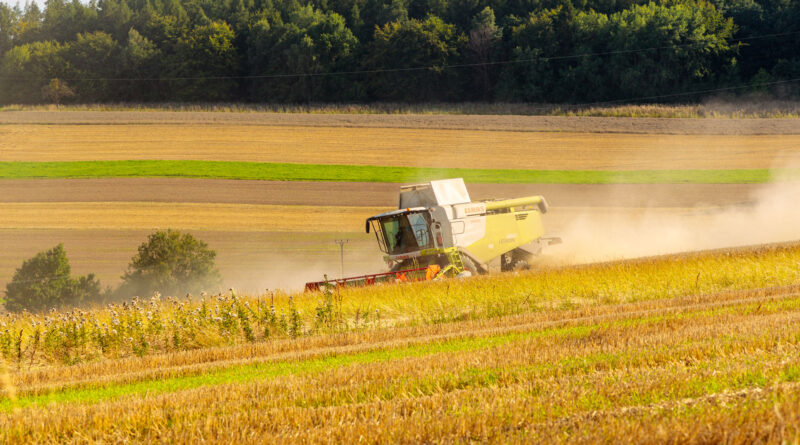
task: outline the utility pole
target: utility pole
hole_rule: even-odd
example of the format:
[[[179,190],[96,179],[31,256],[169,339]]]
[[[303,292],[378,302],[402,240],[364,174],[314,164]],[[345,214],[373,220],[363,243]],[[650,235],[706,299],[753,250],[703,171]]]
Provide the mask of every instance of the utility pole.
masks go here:
[[[344,279],[343,266],[344,265],[343,252],[344,244],[348,243],[350,239],[338,239],[334,242],[339,245],[340,249],[340,255],[341,259],[340,268],[340,279]]]

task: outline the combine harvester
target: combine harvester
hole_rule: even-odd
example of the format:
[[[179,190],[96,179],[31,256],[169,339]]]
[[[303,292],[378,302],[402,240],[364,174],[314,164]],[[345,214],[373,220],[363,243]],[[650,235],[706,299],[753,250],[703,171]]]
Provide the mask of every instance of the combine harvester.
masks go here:
[[[385,273],[306,283],[306,291],[317,291],[326,286],[366,286],[380,283],[430,280],[445,277],[460,277],[488,273],[492,270],[508,271],[527,267],[532,258],[540,253],[544,246],[560,243],[560,238],[544,237],[542,214],[547,212],[548,206],[543,196],[535,196],[513,199],[472,202],[463,180],[458,178],[400,187],[399,209],[374,216],[366,219],[366,232],[374,231],[390,271]]]

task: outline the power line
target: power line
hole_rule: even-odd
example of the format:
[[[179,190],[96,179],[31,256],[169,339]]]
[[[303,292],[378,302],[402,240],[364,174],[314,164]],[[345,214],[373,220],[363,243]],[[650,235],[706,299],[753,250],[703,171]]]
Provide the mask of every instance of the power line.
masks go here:
[[[644,48],[569,55],[525,58],[501,61],[482,62],[444,65],[438,66],[426,66],[364,70],[339,71],[315,73],[311,72],[301,73],[284,73],[257,75],[196,76],[134,78],[127,77],[111,78],[104,78],[100,77],[92,78],[85,77],[71,78],[61,78],[65,81],[127,81],[132,82],[214,80],[235,80],[316,77],[354,75],[423,71],[434,69],[453,69],[486,66],[493,66],[526,63],[537,61],[551,61],[636,53],[669,49],[682,48],[706,44],[710,42],[690,42],[690,43]],[[794,35],[800,34],[800,30],[791,32],[767,34],[741,38],[735,40],[739,42]],[[3,80],[25,80],[27,77],[0,77]]]

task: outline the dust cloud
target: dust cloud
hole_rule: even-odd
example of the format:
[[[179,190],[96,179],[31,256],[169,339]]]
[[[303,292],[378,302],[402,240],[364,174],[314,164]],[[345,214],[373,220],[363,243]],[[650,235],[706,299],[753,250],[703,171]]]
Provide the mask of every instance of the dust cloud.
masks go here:
[[[590,263],[700,250],[800,240],[800,178],[783,176],[781,172],[800,167],[798,160],[773,171],[772,182],[759,187],[701,186],[683,185],[651,188],[647,187],[614,186],[569,192],[560,196],[571,201],[555,203],[544,217],[546,235],[561,237],[564,243],[547,247],[536,263],[547,266]],[[229,285],[242,292],[261,293],[266,289],[301,290],[305,282],[322,280],[326,273],[331,280],[339,277],[340,256],[333,240],[344,235],[334,234],[306,239],[301,233],[294,238],[273,242],[260,255],[232,256],[219,267]],[[346,234],[352,241],[345,245],[345,277],[384,272],[386,267],[373,237],[368,235]],[[673,193],[693,193],[697,194],[691,199],[674,199]],[[227,251],[236,251],[236,245],[229,245]]]
[[[800,233],[800,182],[776,176],[774,181],[743,197],[741,204],[724,206],[703,205],[690,208],[668,207],[615,208],[609,207],[585,209],[554,208],[553,213],[562,212],[563,226],[553,234],[563,237],[563,244],[548,248],[545,253],[546,261],[561,264],[575,264],[631,258],[681,252],[799,240]]]
[[[284,251],[274,251],[263,261],[244,264],[236,264],[220,269],[227,283],[240,293],[251,294],[261,294],[267,289],[291,292],[302,290],[306,282],[322,281],[326,274],[330,280],[340,278],[340,257],[338,251],[307,252],[303,254],[288,249]],[[360,242],[345,247],[344,268],[344,276],[353,276],[384,272],[386,266],[376,245],[365,246]]]

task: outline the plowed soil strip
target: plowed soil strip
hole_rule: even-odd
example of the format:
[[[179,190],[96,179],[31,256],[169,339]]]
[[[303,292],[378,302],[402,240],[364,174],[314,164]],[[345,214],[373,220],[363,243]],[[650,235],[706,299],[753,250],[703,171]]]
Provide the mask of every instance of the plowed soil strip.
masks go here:
[[[374,128],[398,128],[509,131],[526,132],[559,132],[682,134],[737,135],[775,134],[800,134],[800,127],[795,119],[768,119],[758,118],[724,119],[681,118],[546,116],[500,115],[395,114],[333,114],[247,112],[152,111],[3,111],[0,115],[0,125],[38,124],[85,125],[114,124],[143,125],[161,124],[194,125],[222,124],[227,125],[288,126]]]
[[[100,179],[35,179],[7,180],[0,182],[0,202],[170,202],[287,205],[356,206],[387,207],[396,206],[400,183],[329,182],[289,181],[259,181],[185,178],[104,178]],[[725,205],[746,203],[755,200],[755,195],[763,186],[758,184],[492,184],[468,183],[470,197],[475,200],[506,198],[543,194],[552,206],[616,207],[663,206],[676,207],[694,207],[702,204]]]

